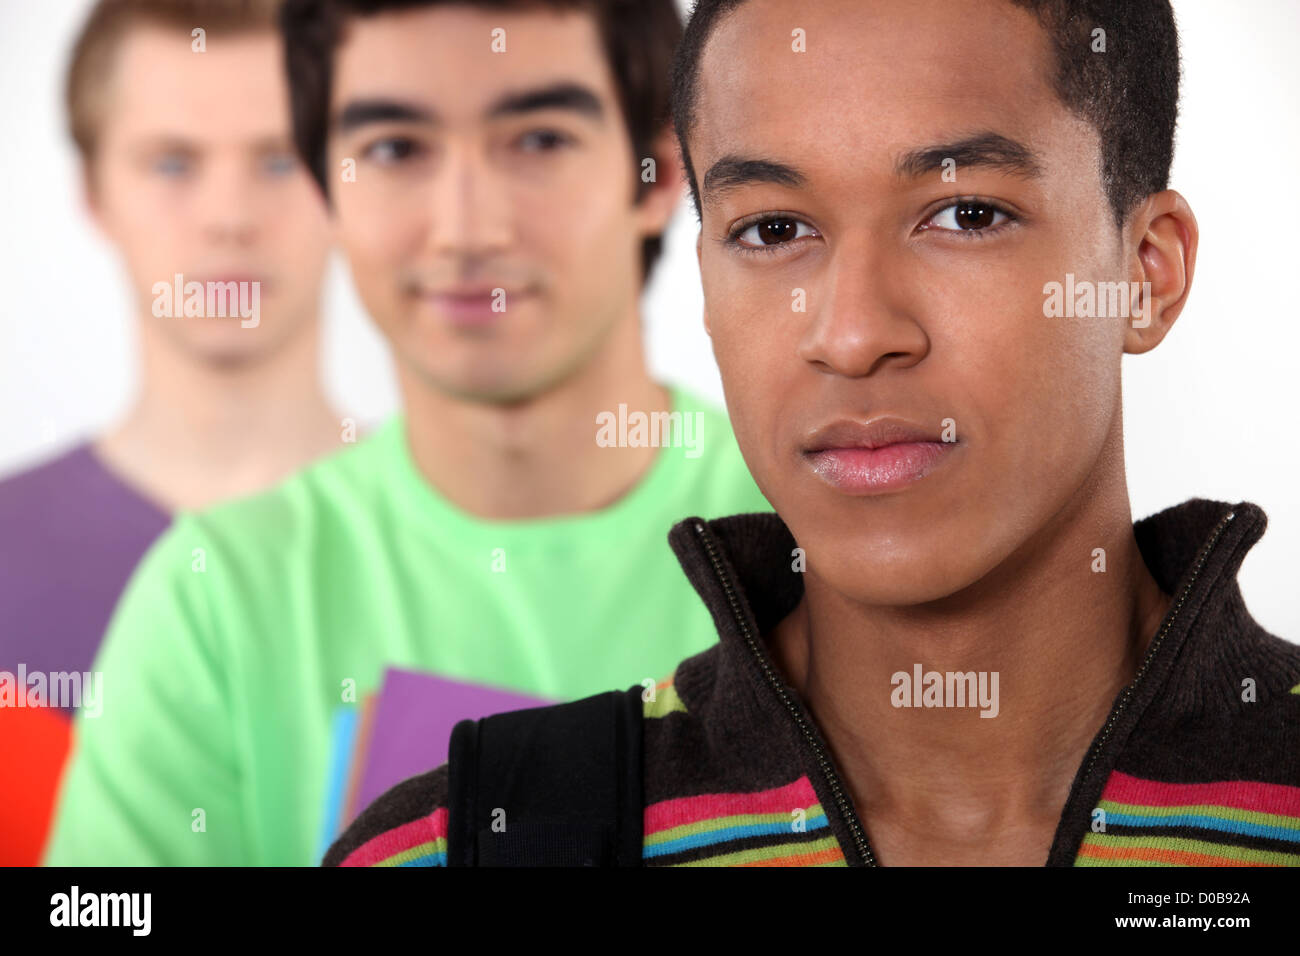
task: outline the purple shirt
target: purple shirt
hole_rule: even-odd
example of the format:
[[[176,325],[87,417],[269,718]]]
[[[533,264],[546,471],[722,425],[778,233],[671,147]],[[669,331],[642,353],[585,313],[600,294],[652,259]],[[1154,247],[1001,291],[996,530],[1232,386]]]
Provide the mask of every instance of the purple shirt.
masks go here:
[[[89,671],[117,600],[134,567],[155,538],[169,525],[172,517],[123,483],[103,466],[89,444],[83,444],[48,462],[0,481],[0,670],[15,673],[19,662],[30,672]]]

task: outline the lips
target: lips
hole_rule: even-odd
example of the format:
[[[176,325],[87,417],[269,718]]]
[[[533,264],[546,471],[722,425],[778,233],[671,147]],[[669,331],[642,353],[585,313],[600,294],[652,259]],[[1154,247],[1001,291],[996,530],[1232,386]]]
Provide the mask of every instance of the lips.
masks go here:
[[[873,495],[902,490],[942,466],[959,443],[943,441],[938,429],[928,429],[902,419],[881,418],[867,423],[845,420],[833,423],[815,432],[805,444],[802,456],[817,477],[840,492],[852,495]]]
[[[512,289],[499,285],[475,285],[420,290],[419,297],[431,305],[435,311],[456,326],[481,326],[503,319],[513,305],[531,296],[532,290],[526,287]]]
[[[474,299],[491,298],[500,288],[507,297],[517,291],[500,285],[483,285],[481,286],[457,286],[422,290],[422,294],[436,298],[459,299]]]

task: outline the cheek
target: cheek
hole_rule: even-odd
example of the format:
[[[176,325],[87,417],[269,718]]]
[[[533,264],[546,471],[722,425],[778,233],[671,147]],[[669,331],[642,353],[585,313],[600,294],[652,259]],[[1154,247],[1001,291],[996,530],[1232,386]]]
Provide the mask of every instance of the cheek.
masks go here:
[[[300,252],[309,257],[317,254],[318,250],[329,243],[328,222],[325,206],[314,185],[303,175],[287,184],[270,208],[266,224],[267,233],[291,253]]]
[[[551,292],[562,295],[567,287],[589,292],[619,284],[621,296],[625,270],[639,268],[640,237],[635,234],[632,180],[626,158],[611,144],[601,144],[579,158],[573,157],[544,180],[515,184],[511,204],[520,254],[543,269],[572,279],[554,282]]]
[[[185,227],[184,210],[161,208],[153,215],[146,206],[133,204],[129,196],[118,194],[115,207],[105,211],[105,219],[113,241],[137,287],[151,289],[155,282],[171,281],[174,274],[196,267],[196,249],[198,245]]]
[[[165,257],[168,247],[183,246],[185,214],[183,198],[125,169],[119,167],[105,169],[100,183],[101,213],[106,228],[130,259],[155,259]]]
[[[401,269],[415,260],[425,226],[422,215],[417,211],[423,207],[415,201],[403,208],[384,202],[373,202],[367,195],[339,190],[335,199],[336,232],[339,243],[346,255],[358,287],[374,290],[393,283]]]
[[[1045,316],[1042,283],[1037,269],[995,274],[991,279],[961,284],[961,297],[941,295],[932,301],[934,315],[943,317],[932,326],[932,346],[944,373],[945,392],[963,411],[957,418],[958,435],[973,438],[977,453],[987,461],[980,473],[1011,497],[1031,500],[1077,481],[1096,456],[1107,433],[1117,397],[1114,390],[1117,358],[1113,328],[1100,319],[1067,319]]]
[[[799,345],[812,313],[794,311],[792,290],[796,285],[809,286],[805,280],[774,280],[759,271],[738,267],[726,261],[724,253],[717,253],[719,261],[715,266],[706,254],[704,267],[709,275],[703,282],[705,299],[708,304],[714,350],[726,384],[729,377],[739,389],[747,383],[767,382],[768,388],[745,388],[756,397],[778,401],[783,382],[807,371],[806,364],[799,354]]]
[[[742,452],[760,488],[767,491],[766,477],[774,472],[774,455],[781,445],[783,417],[793,401],[794,378],[803,372],[797,353],[800,316],[785,313],[789,302],[762,289],[742,273],[716,268],[707,252],[702,260],[704,297],[708,305],[712,347],[720,371],[729,418]]]

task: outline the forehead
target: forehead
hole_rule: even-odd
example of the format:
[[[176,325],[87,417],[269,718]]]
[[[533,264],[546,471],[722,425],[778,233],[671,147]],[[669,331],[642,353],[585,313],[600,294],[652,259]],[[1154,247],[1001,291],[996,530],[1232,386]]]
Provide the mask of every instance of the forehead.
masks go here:
[[[205,53],[193,52],[191,35],[185,30],[142,25],[124,36],[113,65],[108,112],[114,126],[133,133],[157,133],[202,140],[287,136],[289,120],[286,83],[283,76],[280,46],[274,30],[207,35]]]
[[[854,165],[864,174],[891,172],[894,156],[920,145],[953,141],[961,134],[988,129],[1033,146],[1036,153],[1051,154],[1044,141],[1059,133],[1075,138],[1065,148],[1078,152],[1079,122],[1063,108],[1049,84],[1054,66],[1049,39],[1034,16],[1004,0],[824,0],[810,6],[782,0],[748,0],[717,24],[704,50],[699,69],[690,147],[697,175],[722,154],[752,155],[781,160],[806,170]],[[794,52],[795,30],[801,30],[806,52]]]
[[[595,18],[588,12],[541,9],[483,11],[458,5],[445,5],[350,19],[336,56],[332,104],[335,109],[353,99],[386,98],[435,107],[440,117],[477,116],[504,93],[566,82],[578,83],[613,104],[616,97],[614,80],[606,60]],[[504,52],[494,52],[494,41],[504,44]]]

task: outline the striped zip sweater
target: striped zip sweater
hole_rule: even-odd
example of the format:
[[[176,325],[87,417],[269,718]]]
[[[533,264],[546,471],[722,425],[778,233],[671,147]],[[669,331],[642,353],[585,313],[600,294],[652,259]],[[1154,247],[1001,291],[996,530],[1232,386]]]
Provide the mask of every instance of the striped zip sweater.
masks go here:
[[[1266,632],[1248,613],[1236,581],[1238,567],[1267,524],[1258,506],[1194,499],[1135,523],[1135,534],[1146,565],[1173,602],[1132,682],[1119,694],[1074,777],[1046,865],[1300,866],[1300,648]],[[802,577],[789,569],[794,538],[775,514],[752,514],[710,521],[694,518],[678,523],[668,538],[684,570],[713,615],[721,642],[681,663],[644,706],[644,865],[844,866],[880,864],[820,730],[801,699],[781,676],[761,638],[795,607],[802,593]],[[445,765],[394,787],[368,808],[330,849],[323,865],[445,866],[448,782]]]

